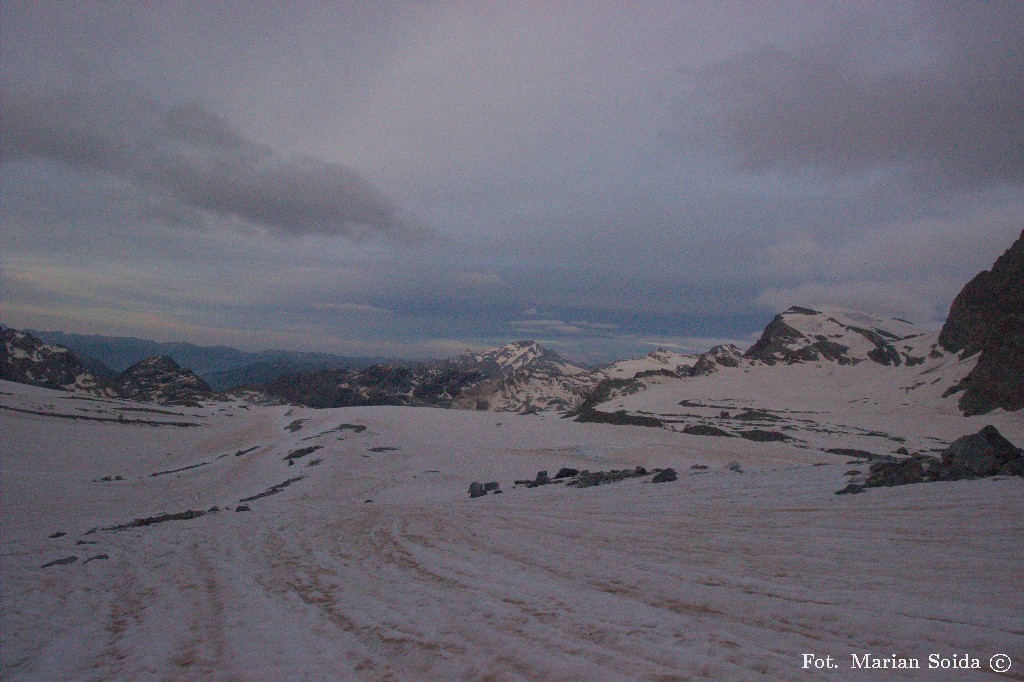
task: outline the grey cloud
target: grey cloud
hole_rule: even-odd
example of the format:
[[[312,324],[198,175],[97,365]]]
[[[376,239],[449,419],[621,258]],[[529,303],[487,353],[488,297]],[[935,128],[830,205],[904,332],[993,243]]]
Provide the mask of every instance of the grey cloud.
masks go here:
[[[926,26],[909,37],[899,34],[892,16],[876,23],[869,19],[835,26],[831,33],[799,49],[764,47],[705,68],[695,78],[696,93],[703,98],[711,137],[753,171],[815,169],[843,173],[882,168],[909,170],[921,181],[947,180],[966,187],[989,183],[1024,182],[1024,78],[1024,3],[978,3],[923,5],[916,8]]]
[[[283,235],[323,234],[361,239],[376,236],[419,239],[428,231],[404,217],[393,203],[356,172],[341,165],[314,158],[286,156],[269,147],[248,140],[226,121],[195,102],[168,108],[146,98],[122,90],[65,92],[7,91],[3,105],[4,133],[1,146],[5,162],[44,157],[87,171],[98,171],[119,177],[150,195],[149,204],[161,206],[160,216],[204,214],[241,220]]]

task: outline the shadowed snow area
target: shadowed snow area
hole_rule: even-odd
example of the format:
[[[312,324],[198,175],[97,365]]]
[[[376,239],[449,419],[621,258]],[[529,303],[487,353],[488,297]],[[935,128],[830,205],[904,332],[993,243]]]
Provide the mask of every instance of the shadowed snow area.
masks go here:
[[[939,395],[895,416],[909,391],[890,391],[890,402],[870,404],[872,374],[864,363],[783,383],[766,367],[759,384],[741,366],[692,380],[683,394],[675,378],[604,406],[668,419],[665,429],[578,423],[547,413],[526,415],[419,408],[367,407],[318,410],[212,401],[197,407],[160,407],[0,382],[2,476],[2,677],[11,680],[111,679],[604,680],[893,679],[892,671],[848,671],[850,653],[926,657],[930,654],[1012,655],[1017,680],[1024,647],[1022,591],[1024,479],[1013,477],[878,488],[861,495],[834,496],[854,464],[822,449],[844,444],[886,454],[896,448],[933,449],[991,422],[1019,446],[1024,432],[1019,414],[999,412],[969,419],[938,409]],[[678,470],[678,480],[658,485],[643,476],[582,490],[555,484],[528,489],[512,482],[563,467],[595,471],[639,466]],[[767,442],[684,434],[673,429],[672,414],[686,411],[733,430],[790,427],[791,441]],[[844,669],[832,672],[800,669],[802,653],[836,656]],[[466,490],[472,481],[498,481],[504,493],[470,500]],[[975,679],[963,671],[923,671],[914,679]],[[775,406],[775,418],[741,413]]]

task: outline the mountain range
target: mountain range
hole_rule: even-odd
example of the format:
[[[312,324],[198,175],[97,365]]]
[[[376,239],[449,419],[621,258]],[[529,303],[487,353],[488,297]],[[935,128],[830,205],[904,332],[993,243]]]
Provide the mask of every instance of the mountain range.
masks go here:
[[[902,377],[910,369],[922,384],[943,386],[942,399],[954,399],[963,414],[980,414],[994,409],[1019,410],[1024,403],[1024,233],[989,270],[976,275],[955,300],[943,329],[935,334],[907,321],[835,307],[791,307],[771,320],[759,338],[746,352],[733,345],[717,346],[701,354],[683,354],[659,349],[642,358],[625,360],[595,369],[575,365],[532,340],[517,341],[482,353],[467,352],[454,358],[413,364],[307,353],[273,351],[257,354],[224,347],[206,348],[185,343],[163,344],[135,339],[43,333],[41,339],[27,331],[3,330],[4,347],[0,348],[1,378],[39,385],[170,404],[190,404],[214,396],[215,389],[243,383],[267,400],[318,408],[382,405],[430,406],[474,410],[529,412],[552,410],[569,413],[667,381],[683,381],[728,369],[741,372],[796,364],[853,366],[863,363],[878,367],[881,376]],[[104,358],[117,367],[144,349],[174,352],[177,357],[193,358],[214,382],[205,381],[196,369],[185,369],[168,354],[149,355],[118,372],[105,368]],[[43,340],[67,342],[67,348]]]
[[[245,384],[266,382],[280,375],[306,370],[333,367],[361,368],[385,361],[383,357],[344,356],[326,353],[282,350],[271,350],[252,352],[225,346],[204,346],[186,342],[161,342],[131,337],[74,334],[58,331],[24,330],[47,344],[62,346],[75,352],[86,366],[98,376],[112,378],[132,365],[148,357],[163,356],[173,359],[178,365],[189,368],[216,390],[223,390]]]

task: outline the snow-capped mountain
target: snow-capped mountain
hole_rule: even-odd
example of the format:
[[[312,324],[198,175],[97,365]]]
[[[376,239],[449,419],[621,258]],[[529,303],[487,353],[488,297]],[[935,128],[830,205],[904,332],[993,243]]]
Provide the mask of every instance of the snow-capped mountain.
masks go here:
[[[25,384],[65,390],[74,390],[112,396],[113,391],[106,383],[87,368],[76,355],[64,347],[46,344],[28,333],[6,328],[0,330],[0,378]]]
[[[569,363],[556,353],[531,340],[523,340],[509,343],[481,353],[468,352],[449,361],[453,366],[476,369],[486,373],[494,367],[503,375],[510,376],[518,372],[547,373],[569,375],[589,373],[587,369]]]
[[[758,341],[746,353],[744,357],[767,364],[826,361],[844,365],[870,361],[883,365],[893,366],[921,364],[928,353],[939,353],[937,339],[931,338],[926,331],[904,320],[869,314],[832,306],[813,309],[793,306],[775,317],[765,329]]]
[[[360,370],[334,369],[300,373],[279,378],[265,385],[267,393],[298,404],[317,407],[330,407],[368,405],[402,405],[448,407],[460,409],[521,412],[549,409],[571,409],[598,379],[590,370],[574,365],[533,341],[518,341],[480,353],[469,352],[454,358],[426,363],[411,368],[397,365],[376,365]]]
[[[569,363],[557,354],[534,341],[524,340],[510,343],[482,353],[467,353],[445,363],[464,372],[469,371],[479,373],[483,380],[465,388],[451,406],[466,409],[481,409],[495,411],[570,410],[596,385],[598,378],[594,371]]]

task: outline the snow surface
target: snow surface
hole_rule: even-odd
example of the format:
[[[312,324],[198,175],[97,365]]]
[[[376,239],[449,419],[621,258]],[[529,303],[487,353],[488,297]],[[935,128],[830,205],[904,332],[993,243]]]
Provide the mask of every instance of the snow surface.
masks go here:
[[[658,348],[642,358],[629,359],[616,362],[603,368],[602,372],[612,379],[631,379],[644,372],[656,372],[666,370],[675,373],[692,368],[700,358],[700,354],[685,354]]]
[[[889,680],[892,671],[849,671],[850,653],[911,656],[1006,653],[1015,660],[1007,679],[1024,679],[1023,478],[921,484],[835,497],[852,465],[820,447],[894,442],[860,432],[874,429],[905,438],[910,449],[971,433],[990,421],[1019,445],[1024,434],[1019,413],[962,418],[933,384],[902,392],[925,366],[892,373],[809,363],[803,366],[724,369],[708,377],[658,381],[647,391],[619,399],[625,409],[662,414],[692,412],[710,420],[752,406],[775,410],[814,441],[774,443],[683,435],[672,429],[579,424],[548,414],[526,416],[425,408],[371,407],[317,410],[227,402],[173,408],[94,398],[0,381],[2,624],[0,675],[7,680],[207,679],[284,680]],[[647,477],[590,489],[512,487],[513,480],[566,466],[594,470],[637,466],[676,468],[680,480],[654,486]],[[138,518],[214,507],[222,510],[196,518],[114,530]],[[833,672],[802,670],[801,653],[836,656],[844,668]],[[990,679],[986,672],[926,671],[907,673],[907,679]],[[470,481],[500,481],[504,494],[468,499]],[[239,501],[301,476],[279,492],[247,502],[252,511],[236,513]],[[287,454],[319,444],[319,448],[288,465]],[[798,418],[836,427],[823,434]],[[41,568],[45,563],[71,556],[77,562]],[[743,474],[725,469],[729,460],[741,462]],[[683,398],[705,407],[680,407]]]

